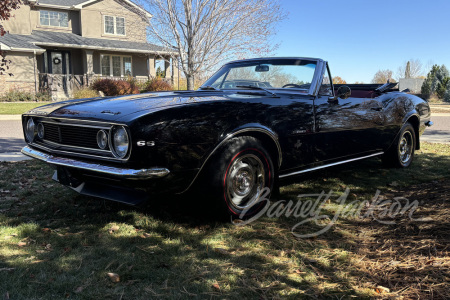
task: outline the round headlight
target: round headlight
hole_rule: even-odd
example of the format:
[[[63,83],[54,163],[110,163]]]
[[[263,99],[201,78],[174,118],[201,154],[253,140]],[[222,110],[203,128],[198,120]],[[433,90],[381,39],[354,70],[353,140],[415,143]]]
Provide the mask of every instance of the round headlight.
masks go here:
[[[107,131],[101,130],[97,132],[97,142],[100,149],[105,149],[107,145],[108,141],[108,136],[106,132]]]
[[[120,158],[124,158],[126,155],[128,151],[129,145],[129,141],[128,134],[126,130],[123,126],[118,126],[120,127],[114,127],[112,131],[112,140],[113,152],[116,156]]]
[[[44,138],[44,125],[42,123],[38,123],[37,128],[37,133],[39,138],[42,139]]]
[[[26,129],[25,131],[26,137],[28,142],[32,142],[34,140],[35,134],[35,124],[32,118],[29,118],[26,125]]]

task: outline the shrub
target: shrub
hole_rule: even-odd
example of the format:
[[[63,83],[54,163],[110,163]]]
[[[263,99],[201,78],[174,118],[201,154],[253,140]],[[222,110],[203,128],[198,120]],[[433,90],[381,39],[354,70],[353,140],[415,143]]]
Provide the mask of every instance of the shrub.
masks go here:
[[[38,92],[35,96],[35,100],[38,102],[45,102],[52,101],[52,99],[51,94],[47,91],[43,91],[45,92]]]
[[[173,87],[167,82],[159,78],[155,78],[155,79],[150,80],[146,88],[146,91],[172,91],[173,89]]]
[[[79,90],[74,93],[74,99],[95,98],[94,97],[99,97],[99,93],[96,91],[90,88],[89,88],[86,87]]]
[[[139,94],[139,89],[134,84],[130,84],[127,80],[116,80],[107,78],[105,79],[99,79],[95,81],[92,85],[92,89],[103,92],[105,96],[112,96],[132,94]]]
[[[35,102],[51,101],[51,97],[49,93],[47,92],[40,92],[36,94],[24,91],[17,89],[11,89],[0,97],[0,101],[9,102]]]

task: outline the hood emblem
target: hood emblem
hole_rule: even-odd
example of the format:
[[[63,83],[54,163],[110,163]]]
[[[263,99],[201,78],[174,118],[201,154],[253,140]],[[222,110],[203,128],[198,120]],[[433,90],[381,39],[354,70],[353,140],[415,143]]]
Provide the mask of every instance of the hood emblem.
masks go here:
[[[109,110],[105,110],[105,111],[100,112],[103,114],[117,115],[122,113],[120,112],[113,112]]]

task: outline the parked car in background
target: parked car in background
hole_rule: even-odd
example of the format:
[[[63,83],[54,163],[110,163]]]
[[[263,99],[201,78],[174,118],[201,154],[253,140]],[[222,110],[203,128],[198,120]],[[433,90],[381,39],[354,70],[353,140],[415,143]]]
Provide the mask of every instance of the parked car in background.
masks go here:
[[[420,98],[394,90],[395,84],[373,85],[332,85],[329,64],[322,59],[308,58],[259,58],[231,62],[226,64],[196,91],[175,91],[126,96],[65,101],[36,108],[23,115],[24,134],[28,145],[21,151],[26,155],[48,163],[56,168],[54,179],[82,194],[133,204],[148,200],[156,192],[183,193],[197,187],[200,192],[210,195],[208,206],[217,206],[230,215],[253,214],[261,207],[255,204],[266,188],[272,190],[278,179],[379,155],[390,166],[407,167],[413,162],[414,151],[420,148],[420,136],[431,123],[429,104]]]

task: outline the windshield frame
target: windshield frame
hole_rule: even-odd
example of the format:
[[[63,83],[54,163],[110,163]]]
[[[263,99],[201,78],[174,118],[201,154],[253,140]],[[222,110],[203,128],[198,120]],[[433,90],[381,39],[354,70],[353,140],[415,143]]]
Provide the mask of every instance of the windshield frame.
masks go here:
[[[207,80],[202,85],[199,90],[203,87],[210,85],[210,81],[214,82],[219,79],[222,74],[223,76],[223,69],[232,66],[241,66],[259,64],[270,64],[276,60],[296,60],[307,61],[315,63],[316,65],[313,77],[311,81],[310,87],[307,93],[301,92],[301,94],[306,95],[316,95],[318,90],[318,86],[320,85],[319,80],[323,74],[324,64],[326,67],[326,63],[321,59],[313,58],[291,57],[279,57],[273,58],[261,58],[247,59],[229,62],[224,65]],[[306,89],[294,88],[282,88],[268,87],[265,89],[272,90],[276,90],[278,94],[278,92],[297,92],[304,91]],[[231,90],[242,90],[240,89],[218,89],[222,91]],[[225,78],[227,75],[225,73]]]

